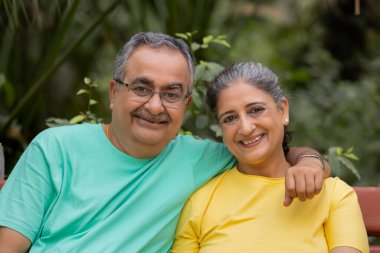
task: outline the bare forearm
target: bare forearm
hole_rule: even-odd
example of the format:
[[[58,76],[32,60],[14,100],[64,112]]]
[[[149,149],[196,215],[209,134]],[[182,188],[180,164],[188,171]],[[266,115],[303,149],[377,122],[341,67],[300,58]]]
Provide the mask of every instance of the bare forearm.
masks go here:
[[[350,247],[337,247],[332,249],[328,252],[331,253],[362,253],[362,252],[354,248]]]
[[[15,231],[11,229],[4,227],[0,227],[0,252],[3,253],[23,253],[27,252],[30,247],[31,243],[26,237]]]

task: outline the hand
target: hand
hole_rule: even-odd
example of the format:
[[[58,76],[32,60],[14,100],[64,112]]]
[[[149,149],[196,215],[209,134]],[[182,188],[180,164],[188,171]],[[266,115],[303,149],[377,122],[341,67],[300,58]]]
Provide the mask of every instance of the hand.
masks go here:
[[[284,206],[288,206],[292,203],[293,199],[297,197],[300,201],[304,201],[307,199],[311,199],[322,190],[324,171],[321,163],[318,159],[312,158],[304,158],[299,160],[297,164],[289,168],[286,173],[285,188],[286,186],[285,195]]]

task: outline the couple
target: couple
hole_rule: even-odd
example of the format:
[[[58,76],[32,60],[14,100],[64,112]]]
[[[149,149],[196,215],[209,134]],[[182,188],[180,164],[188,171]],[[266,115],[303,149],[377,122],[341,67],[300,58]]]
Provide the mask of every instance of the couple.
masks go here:
[[[194,70],[191,52],[185,42],[164,34],[147,32],[135,35],[121,50],[116,58],[113,78],[110,82],[109,94],[112,119],[109,125],[93,125],[87,124],[47,129],[37,136],[30,144],[13,170],[0,194],[0,252],[166,252],[170,249],[181,210],[192,193],[216,175],[234,166],[236,162],[233,156],[224,145],[206,140],[198,140],[190,136],[177,136],[185,111],[191,100]],[[321,158],[315,151],[305,148],[291,148],[286,157],[292,166],[286,172],[286,189],[285,205],[289,205],[293,196],[303,201],[321,190],[323,173]],[[328,168],[324,174],[329,174]],[[295,226],[290,221],[289,226]]]

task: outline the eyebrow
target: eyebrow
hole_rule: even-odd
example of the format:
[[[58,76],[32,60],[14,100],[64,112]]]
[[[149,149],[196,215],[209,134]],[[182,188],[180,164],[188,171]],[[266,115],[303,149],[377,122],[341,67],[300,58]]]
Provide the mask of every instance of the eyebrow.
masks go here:
[[[144,84],[151,86],[153,86],[154,82],[154,81],[148,78],[144,77],[136,77],[131,83],[131,84],[135,84],[139,83]],[[175,83],[170,83],[164,86],[163,89],[179,89],[184,90],[184,85],[182,83],[178,82],[173,82]]]
[[[245,108],[248,108],[252,106],[259,105],[266,105],[266,103],[261,101],[256,101],[258,102],[253,102],[246,105]],[[218,120],[220,120],[223,116],[231,114],[235,112],[234,110],[230,110],[225,112],[224,112],[218,116]]]

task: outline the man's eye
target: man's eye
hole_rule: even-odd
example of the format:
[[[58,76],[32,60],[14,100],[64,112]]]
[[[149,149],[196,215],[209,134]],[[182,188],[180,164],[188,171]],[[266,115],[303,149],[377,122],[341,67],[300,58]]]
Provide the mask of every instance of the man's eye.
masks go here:
[[[163,92],[162,93],[162,98],[169,102],[176,102],[180,100],[182,95],[183,94],[179,91],[165,91]]]
[[[139,86],[135,86],[131,88],[133,92],[134,92],[139,95],[148,95],[150,94],[152,90],[148,87],[144,86],[137,85]]]
[[[180,93],[174,92],[165,92],[164,91],[163,96],[170,98],[178,98],[180,97]]]

